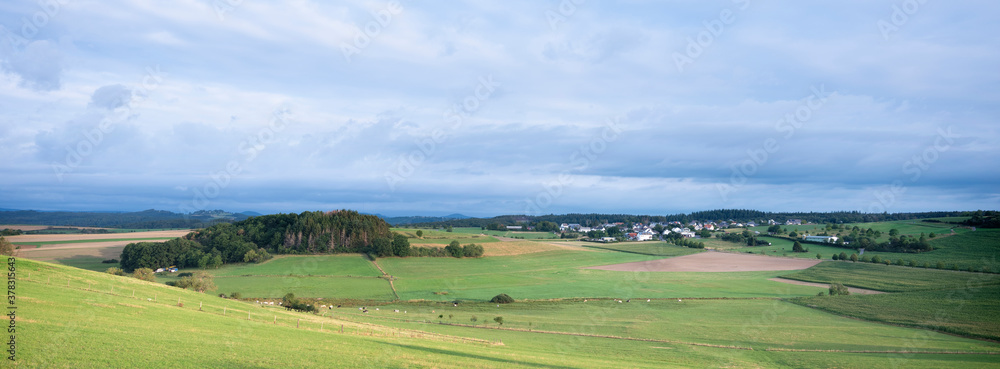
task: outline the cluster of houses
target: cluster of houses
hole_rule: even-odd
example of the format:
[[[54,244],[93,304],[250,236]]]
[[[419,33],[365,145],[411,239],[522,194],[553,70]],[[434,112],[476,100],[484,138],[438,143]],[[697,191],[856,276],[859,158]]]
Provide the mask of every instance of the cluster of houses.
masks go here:
[[[696,238],[701,230],[713,231],[728,228],[758,227],[757,222],[751,221],[744,223],[730,220],[728,221],[692,221],[687,224],[677,221],[660,223],[652,222],[648,224],[638,223],[627,225],[621,222],[613,223],[607,223],[598,226],[588,227],[573,223],[564,223],[560,225],[560,232],[571,231],[585,233],[592,231],[605,231],[609,228],[614,227],[621,229],[632,229],[625,237],[631,241],[646,241],[657,240],[664,236],[674,233],[680,234],[683,238]],[[790,219],[781,224],[788,225],[801,225],[802,221],[798,219]],[[598,240],[604,242],[616,242],[616,237],[603,237]],[[822,242],[836,242],[836,236],[831,240],[826,236],[808,236],[813,237],[826,238]],[[774,225],[779,224],[772,219],[767,221],[767,225]],[[656,231],[658,225],[662,232]]]

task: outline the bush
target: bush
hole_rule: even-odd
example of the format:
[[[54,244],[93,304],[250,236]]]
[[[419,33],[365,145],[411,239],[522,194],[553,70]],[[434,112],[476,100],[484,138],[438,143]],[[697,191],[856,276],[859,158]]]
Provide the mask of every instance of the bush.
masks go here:
[[[841,295],[850,295],[850,293],[848,289],[840,283],[832,283],[829,288],[829,294],[830,296]]]
[[[899,260],[898,258],[895,264],[898,266],[902,266],[905,265],[903,259],[900,258]]]
[[[457,240],[453,240],[449,245],[445,247],[445,252],[449,255],[453,257],[460,258],[464,255],[464,251]]]
[[[212,276],[205,272],[200,271],[192,276],[184,277],[177,281],[175,286],[181,288],[194,290],[198,292],[203,292],[216,289]]]
[[[241,299],[241,297],[242,297],[240,292],[234,292],[230,293],[229,297],[233,299]]]
[[[468,257],[477,258],[483,256],[484,252],[483,246],[475,244],[471,244],[463,246],[463,256]]]
[[[938,263],[937,261],[935,268],[938,269],[944,269],[945,267],[944,263],[940,261]]]
[[[822,257],[820,253],[817,253],[816,256],[817,259],[822,259]]]
[[[155,282],[155,274],[153,270],[149,268],[136,268],[133,273],[133,277],[139,279],[152,282]]]
[[[490,301],[492,303],[502,304],[513,303],[514,299],[508,295],[504,293],[502,293],[493,297]]]
[[[124,276],[127,274],[121,268],[113,267],[109,267],[111,268],[107,268],[105,272],[109,274],[120,276]]]
[[[502,316],[498,316],[494,318],[494,321],[499,325],[503,325],[503,318]]]
[[[858,260],[858,255],[852,253],[849,258],[852,262],[857,262]]]
[[[416,231],[416,235],[418,238],[422,238],[423,234],[423,231],[422,230],[418,230]]]
[[[911,267],[917,267],[918,265],[916,261],[911,259],[908,264]]]
[[[890,260],[888,259],[887,259],[883,261],[884,265],[888,265],[887,266],[892,264]]]
[[[876,255],[877,256],[872,257],[871,262],[874,263],[882,263],[882,260],[880,256]]]
[[[181,278],[185,277],[189,277],[193,276],[193,273],[189,272],[182,272],[184,273],[179,273],[177,276]]]
[[[102,263],[109,264],[117,264],[119,261],[116,259],[105,259],[107,260],[103,260]]]
[[[795,241],[793,245],[793,247],[792,251],[795,252],[805,252],[800,242],[796,241]]]
[[[839,257],[838,254],[833,254],[832,256],[832,260],[836,261],[836,259],[837,261]]]

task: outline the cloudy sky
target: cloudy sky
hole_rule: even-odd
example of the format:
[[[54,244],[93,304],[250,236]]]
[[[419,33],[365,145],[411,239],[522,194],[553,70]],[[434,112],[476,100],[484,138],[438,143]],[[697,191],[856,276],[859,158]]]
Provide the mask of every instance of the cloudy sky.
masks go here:
[[[249,210],[267,213],[346,208],[389,215],[461,213],[474,216],[579,212],[666,214],[721,208],[749,208],[772,211],[908,211],[1000,209],[1000,42],[997,1],[870,0],[846,1],[561,1],[443,2],[204,0],[153,1],[81,0],[11,0],[0,3],[0,208],[55,210]]]

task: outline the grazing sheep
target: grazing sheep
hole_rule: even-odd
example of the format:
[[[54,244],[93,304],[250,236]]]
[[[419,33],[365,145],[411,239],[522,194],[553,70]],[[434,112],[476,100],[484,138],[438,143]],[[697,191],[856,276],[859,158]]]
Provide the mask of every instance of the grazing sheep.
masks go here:
[[[395,313],[399,313],[399,310],[397,309],[394,310]]]
[[[651,300],[652,299],[647,299],[647,302],[650,302]]]

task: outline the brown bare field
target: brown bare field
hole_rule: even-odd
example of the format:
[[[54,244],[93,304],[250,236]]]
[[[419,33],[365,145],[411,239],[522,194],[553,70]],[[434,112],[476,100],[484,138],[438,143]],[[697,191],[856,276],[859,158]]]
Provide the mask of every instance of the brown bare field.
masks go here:
[[[9,225],[3,224],[5,225],[0,225],[0,229],[15,229],[23,231],[29,231],[46,229],[50,226],[28,225]]]
[[[617,271],[685,272],[728,272],[761,271],[794,270],[806,269],[817,264],[822,260],[783,258],[755,255],[715,252],[710,251],[701,253],[664,259],[591,267],[586,269],[595,269]]]
[[[559,248],[548,243],[519,240],[517,241],[511,241],[487,243],[479,244],[484,247],[484,256],[502,256],[527,254],[555,250]]]
[[[6,237],[10,242],[16,244],[20,242],[62,242],[78,240],[100,240],[150,238],[172,238],[181,237],[189,233],[191,230],[173,230],[169,231],[158,231],[140,232],[118,233],[92,234],[48,234],[26,235],[12,236]]]
[[[808,286],[827,288],[830,286],[829,284],[799,281],[781,278],[769,278],[769,280],[779,282],[799,285]],[[887,292],[866,289],[851,287],[847,287],[849,292],[853,294],[881,294]]]
[[[132,241],[123,241],[121,242],[108,242],[73,244],[74,247],[31,248],[23,248],[18,251],[18,256],[29,259],[43,261],[55,261],[65,259],[81,257],[95,257],[103,259],[115,259],[119,258],[126,244]]]

